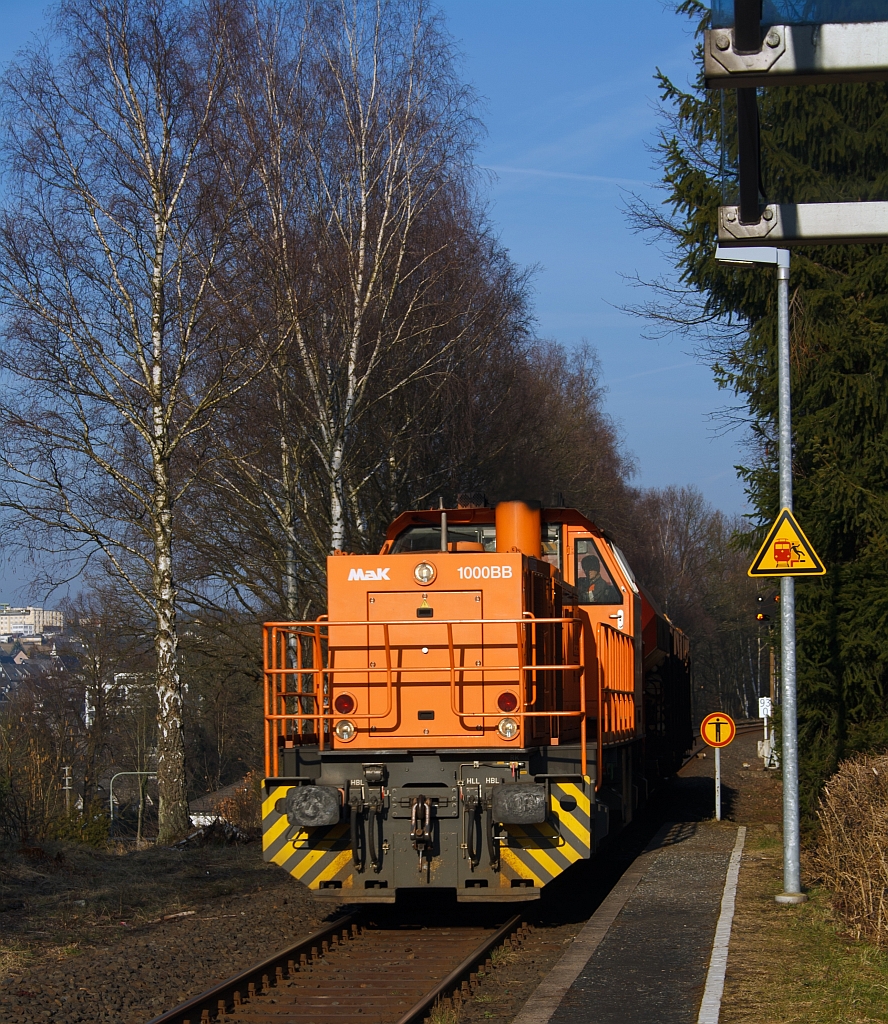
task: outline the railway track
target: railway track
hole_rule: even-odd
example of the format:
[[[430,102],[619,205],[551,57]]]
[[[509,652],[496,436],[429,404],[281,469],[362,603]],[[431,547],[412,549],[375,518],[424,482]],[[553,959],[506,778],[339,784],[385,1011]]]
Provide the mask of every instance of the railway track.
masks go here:
[[[435,1004],[449,1000],[457,1004],[472,993],[478,969],[501,943],[518,946],[530,930],[516,914],[499,927],[417,926],[378,927],[364,922],[360,914],[347,914],[286,949],[151,1020],[149,1024],[283,1024],[412,1024],[422,1021]]]

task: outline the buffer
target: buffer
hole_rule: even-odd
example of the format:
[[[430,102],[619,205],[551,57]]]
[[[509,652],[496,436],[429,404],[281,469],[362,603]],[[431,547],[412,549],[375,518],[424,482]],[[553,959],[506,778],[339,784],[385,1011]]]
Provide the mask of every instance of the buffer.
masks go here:
[[[789,509],[783,507],[748,571],[750,577],[802,576],[825,575],[826,570]]]

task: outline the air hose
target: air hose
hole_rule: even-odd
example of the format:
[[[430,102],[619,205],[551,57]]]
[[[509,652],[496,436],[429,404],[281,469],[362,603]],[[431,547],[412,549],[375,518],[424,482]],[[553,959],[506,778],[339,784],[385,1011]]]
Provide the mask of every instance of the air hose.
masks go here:
[[[379,873],[382,868],[382,859],[377,849],[377,830],[382,820],[381,813],[378,803],[375,800],[371,802],[368,817],[368,830],[370,863],[375,873]]]
[[[481,851],[476,846],[476,838],[478,842],[480,848],[480,836],[478,836],[478,817],[479,803],[473,800],[465,809],[465,827],[468,858],[473,871],[480,861]]]
[[[358,873],[362,873],[364,869],[363,846],[361,833],[359,827],[359,808],[357,802],[351,803],[350,824],[350,833],[352,853],[352,859],[355,869]]]
[[[494,871],[498,871],[500,867],[500,849],[499,845],[496,841],[495,830],[495,825],[493,817],[492,806],[488,805],[486,812],[486,828],[488,841],[490,865]]]

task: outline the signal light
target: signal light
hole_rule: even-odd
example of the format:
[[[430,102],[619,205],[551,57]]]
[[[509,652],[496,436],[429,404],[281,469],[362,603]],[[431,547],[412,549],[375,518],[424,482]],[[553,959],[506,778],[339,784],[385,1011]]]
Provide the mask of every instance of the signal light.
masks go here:
[[[756,621],[760,623],[765,623],[770,622],[771,616],[761,609],[763,605],[772,601],[776,604],[779,604],[780,598],[780,592],[777,590],[773,590],[768,594],[757,594],[755,603],[759,605],[759,610],[756,616]]]
[[[334,708],[337,713],[345,715],[350,714],[354,711],[356,704],[354,697],[346,693],[338,695],[334,701]]]
[[[500,694],[497,701],[497,705],[500,711],[507,713],[514,712],[518,705],[518,701],[517,696],[513,693],[507,691]]]

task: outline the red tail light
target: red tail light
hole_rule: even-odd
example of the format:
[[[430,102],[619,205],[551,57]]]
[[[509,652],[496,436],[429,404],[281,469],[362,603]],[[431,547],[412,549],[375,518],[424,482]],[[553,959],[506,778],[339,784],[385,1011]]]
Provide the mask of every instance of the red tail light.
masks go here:
[[[507,713],[515,711],[518,706],[518,700],[516,695],[507,691],[500,694],[497,701],[497,705],[500,711]]]
[[[344,693],[338,695],[334,700],[334,708],[336,712],[343,715],[352,713],[355,709],[356,703],[355,699],[349,694]]]

